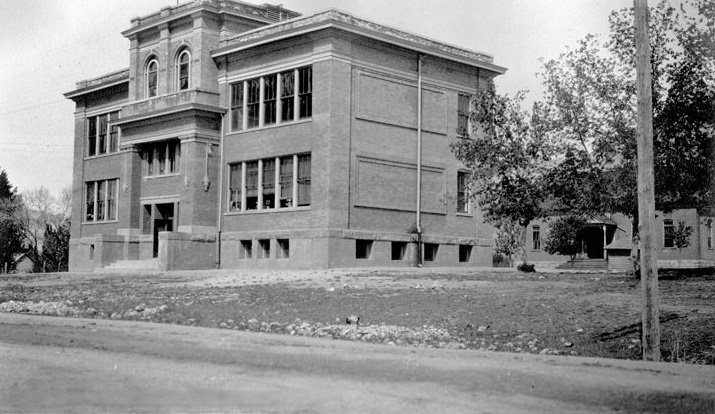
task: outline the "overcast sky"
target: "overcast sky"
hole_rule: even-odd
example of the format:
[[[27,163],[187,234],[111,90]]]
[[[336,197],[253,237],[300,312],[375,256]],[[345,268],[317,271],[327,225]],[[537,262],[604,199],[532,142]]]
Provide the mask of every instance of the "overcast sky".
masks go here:
[[[176,0],[0,0],[0,50],[3,60],[0,70],[0,169],[7,171],[10,182],[22,192],[44,185],[54,193],[71,184],[74,104],[61,95],[74,89],[75,82],[129,67],[128,41],[119,33],[130,27],[130,18],[153,13],[163,7],[176,4]],[[610,10],[632,6],[630,0],[383,0],[276,0],[286,7],[305,15],[331,8],[338,8],[361,17],[459,46],[493,55],[494,63],[509,68],[508,72],[496,80],[499,92],[512,94],[519,90],[530,90],[530,99],[538,99],[541,87],[536,74],[540,69],[539,58],[551,59],[588,33],[607,34]],[[263,4],[265,0],[249,0],[250,3]]]

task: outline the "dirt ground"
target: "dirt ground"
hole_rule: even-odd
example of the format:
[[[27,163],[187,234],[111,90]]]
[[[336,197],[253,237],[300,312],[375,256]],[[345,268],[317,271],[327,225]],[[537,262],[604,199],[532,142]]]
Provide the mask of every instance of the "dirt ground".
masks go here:
[[[0,310],[23,313],[148,321],[197,326],[309,336],[320,336],[405,346],[493,350],[510,352],[640,359],[640,282],[630,276],[617,274],[541,273],[527,274],[502,270],[426,269],[294,271],[213,271],[128,274],[59,274],[0,277]],[[715,273],[686,274],[671,272],[660,278],[662,334],[661,349],[663,360],[715,365]],[[346,317],[359,315],[359,325],[345,329]]]
[[[418,348],[381,345],[168,324],[0,313],[0,413],[149,413],[166,412],[197,413],[214,412],[241,413],[510,413],[712,413],[715,408],[715,367],[637,361]]]

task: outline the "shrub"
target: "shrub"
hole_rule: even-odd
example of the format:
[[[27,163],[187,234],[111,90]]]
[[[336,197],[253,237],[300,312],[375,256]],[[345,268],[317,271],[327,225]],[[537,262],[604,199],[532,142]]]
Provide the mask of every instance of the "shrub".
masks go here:
[[[535,266],[534,264],[522,263],[518,265],[517,268],[519,271],[528,273],[535,272]]]

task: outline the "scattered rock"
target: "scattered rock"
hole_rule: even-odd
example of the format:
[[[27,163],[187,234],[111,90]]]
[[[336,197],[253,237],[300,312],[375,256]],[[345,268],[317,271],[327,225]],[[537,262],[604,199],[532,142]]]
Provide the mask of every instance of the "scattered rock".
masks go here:
[[[478,332],[485,332],[489,327],[489,325],[480,325],[477,329]]]
[[[564,342],[563,346],[569,348],[574,346],[575,345],[571,342]]]
[[[351,315],[347,317],[345,321],[347,325],[359,325],[360,321],[360,317],[356,315]]]

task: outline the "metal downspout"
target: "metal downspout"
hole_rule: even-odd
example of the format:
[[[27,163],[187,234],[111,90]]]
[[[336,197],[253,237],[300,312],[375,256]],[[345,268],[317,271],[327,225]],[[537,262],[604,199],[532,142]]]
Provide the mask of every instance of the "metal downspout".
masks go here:
[[[417,160],[417,166],[416,183],[417,187],[416,196],[416,221],[417,243],[417,267],[423,267],[422,240],[421,209],[422,154],[422,63],[423,55],[419,53],[418,58],[417,102],[417,152],[416,156]]]
[[[224,144],[225,122],[225,113],[221,113],[221,117],[220,148],[218,187],[218,195],[217,224],[216,255],[216,268],[219,269],[221,265],[221,239],[223,219],[223,196],[224,166]]]

